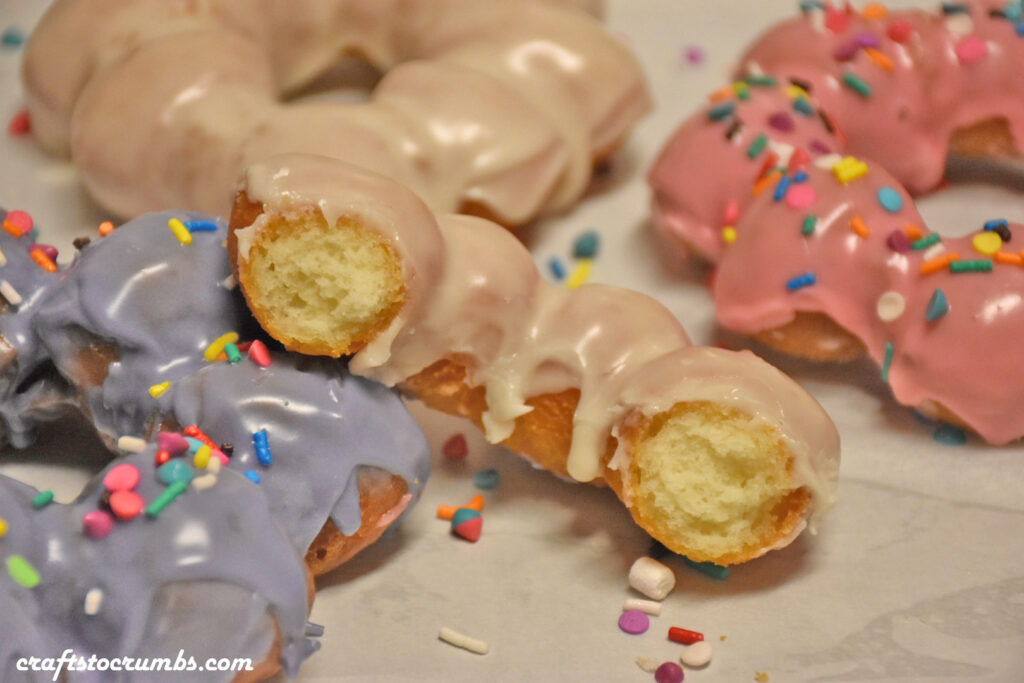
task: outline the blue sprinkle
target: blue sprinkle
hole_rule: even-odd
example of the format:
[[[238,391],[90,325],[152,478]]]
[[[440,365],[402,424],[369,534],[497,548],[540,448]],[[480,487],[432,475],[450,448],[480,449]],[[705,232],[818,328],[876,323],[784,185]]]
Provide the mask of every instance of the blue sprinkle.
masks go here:
[[[489,468],[478,472],[473,475],[473,481],[474,485],[483,490],[491,490],[497,487],[500,481],[500,474],[498,470],[494,468]]]
[[[932,322],[944,316],[949,310],[949,306],[948,301],[943,291],[937,288],[934,291],[927,305],[925,315],[927,322]]]
[[[265,467],[272,465],[272,455],[269,446],[266,429],[262,429],[252,434],[253,443],[255,448],[258,462]]]
[[[789,280],[786,284],[787,289],[790,291],[795,291],[804,287],[812,285],[816,283],[816,276],[812,273],[805,273]]]
[[[904,202],[902,197],[897,190],[889,186],[885,186],[878,190],[878,201],[887,212],[896,213],[902,210]]]
[[[808,174],[804,171],[800,170],[793,177],[794,182],[801,183],[806,182],[808,178]]]
[[[1023,37],[1024,37],[1024,23],[1018,23],[1016,26],[1016,32],[1018,36]]]
[[[205,444],[203,442],[195,438],[186,436],[185,438],[189,445],[189,453],[194,454],[199,451],[197,450]]]
[[[708,119],[715,121],[719,121],[729,117],[734,113],[735,107],[735,102],[724,102],[710,108],[708,112]]]
[[[197,220],[195,221],[186,221],[184,224],[190,232],[216,232],[218,228],[217,224],[212,221],[207,221]]]
[[[948,2],[941,5],[943,13],[948,15],[951,14],[958,14],[969,13],[969,8],[966,4],[958,3],[950,3]]]
[[[574,243],[573,252],[573,256],[578,259],[593,258],[597,255],[599,248],[599,237],[597,233],[593,231],[587,231],[579,236]]]
[[[1010,2],[1001,10],[1006,18],[1014,21],[1019,20],[1024,12],[1024,4]]]
[[[966,444],[967,438],[965,432],[959,427],[951,424],[943,423],[933,433],[933,439],[937,442],[945,445],[958,446]]]
[[[812,11],[824,9],[824,3],[820,0],[801,0],[799,4],[800,11],[805,14]]]
[[[778,182],[775,189],[773,197],[774,201],[779,202],[784,198],[792,182],[791,178],[787,176],[783,176]]]
[[[0,37],[0,42],[5,47],[16,48],[21,46],[25,40],[24,32],[20,29],[16,27],[10,26],[5,29]]]
[[[682,555],[683,561],[689,566],[699,572],[717,580],[725,580],[729,574],[729,568],[715,564],[711,562],[700,562],[694,561]]]
[[[247,470],[244,474],[245,477],[254,483],[260,484],[261,480],[259,473],[254,470]]]
[[[894,345],[890,342],[886,342],[883,363],[881,371],[881,377],[883,381],[888,382],[891,367],[894,356]]]
[[[796,98],[793,103],[793,109],[797,112],[805,116],[815,116],[816,114],[815,108],[807,98],[801,95]]]
[[[554,278],[559,281],[564,280],[566,273],[566,269],[558,257],[550,257],[548,264]]]
[[[1005,219],[994,219],[988,221],[984,223],[984,230],[989,231],[995,231],[1001,228],[1009,228],[1008,221]]]

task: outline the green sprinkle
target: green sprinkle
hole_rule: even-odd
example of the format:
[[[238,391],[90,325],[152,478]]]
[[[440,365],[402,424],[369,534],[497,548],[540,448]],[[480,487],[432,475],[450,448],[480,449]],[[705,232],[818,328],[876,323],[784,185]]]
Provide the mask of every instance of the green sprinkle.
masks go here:
[[[801,95],[794,100],[793,109],[799,113],[806,116],[813,116],[816,112],[810,101],[805,97]]]
[[[842,77],[843,83],[863,97],[870,97],[873,91],[870,85],[865,81],[851,72],[845,72]]]
[[[145,510],[145,514],[150,517],[155,518],[172,502],[187,489],[189,482],[179,481],[171,484],[148,505]]]
[[[224,349],[228,359],[229,363],[234,364],[239,362],[242,357],[237,345],[233,343],[226,343]]]
[[[882,381],[889,382],[889,374],[894,355],[894,347],[892,342],[887,342],[885,348],[885,353],[881,373]]]
[[[23,557],[19,555],[11,555],[7,560],[7,570],[12,579],[21,585],[27,588],[33,588],[40,582],[40,576],[36,569]]]
[[[743,79],[744,82],[752,86],[773,87],[777,85],[777,81],[774,77],[767,75],[752,75]]]
[[[817,216],[810,214],[804,218],[801,230],[803,235],[808,236],[814,232],[817,221]]]
[[[750,145],[747,151],[748,158],[753,159],[757,157],[765,149],[769,141],[767,134],[760,134]]]
[[[966,444],[967,440],[967,436],[963,430],[955,425],[943,423],[938,426],[933,433],[933,439],[937,442],[945,445],[958,446]]]
[[[937,233],[932,233],[928,235],[912,242],[910,247],[914,250],[923,250],[941,241],[941,236]]]
[[[745,101],[750,99],[750,90],[744,83],[742,88],[737,88],[736,95],[739,100]]]
[[[684,556],[682,558],[685,563],[693,569],[714,579],[719,580],[725,580],[729,574],[729,568],[715,564],[711,562],[696,562]]]
[[[950,262],[949,266],[952,273],[978,272],[990,272],[993,268],[993,262],[989,259],[979,259],[977,260],[972,260],[954,261]]]
[[[35,509],[40,509],[50,504],[54,499],[54,492],[51,490],[45,490],[39,492],[33,499],[32,504]]]

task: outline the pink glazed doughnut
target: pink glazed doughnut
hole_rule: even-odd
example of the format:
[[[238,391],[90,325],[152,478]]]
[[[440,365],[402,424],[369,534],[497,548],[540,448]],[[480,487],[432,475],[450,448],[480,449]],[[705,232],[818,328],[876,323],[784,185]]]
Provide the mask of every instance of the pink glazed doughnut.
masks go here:
[[[816,2],[802,2],[803,16],[770,30],[746,53],[742,78],[711,96],[711,102],[677,129],[650,171],[655,225],[670,242],[717,265],[713,294],[720,324],[788,353],[817,360],[848,360],[866,353],[878,363],[897,400],[929,415],[966,426],[994,445],[1024,437],[1024,387],[1005,376],[1019,365],[1015,342],[1024,338],[1024,227],[995,216],[966,238],[945,238],[927,229],[910,195],[935,187],[941,180],[948,150],[987,155],[1020,155],[1024,129],[1024,3],[980,1],[944,5],[939,16],[918,11],[895,13],[873,4],[860,13]]]

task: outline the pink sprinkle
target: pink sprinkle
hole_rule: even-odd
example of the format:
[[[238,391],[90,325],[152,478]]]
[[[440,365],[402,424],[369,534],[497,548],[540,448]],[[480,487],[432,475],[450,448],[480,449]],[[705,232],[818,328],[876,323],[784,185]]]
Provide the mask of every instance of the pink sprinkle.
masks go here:
[[[442,452],[445,457],[451,459],[456,460],[464,458],[468,453],[468,445],[465,436],[459,433],[452,436],[446,441],[442,447]]]
[[[968,36],[958,43],[955,50],[958,57],[963,64],[972,64],[981,60],[987,55],[988,49],[986,42],[977,36]]]
[[[106,489],[111,492],[124,491],[132,491],[138,484],[141,477],[140,473],[136,466],[128,463],[124,463],[114,467],[108,471],[104,478],[103,483]]]
[[[704,61],[705,55],[703,49],[695,45],[684,46],[683,55],[686,62],[692,65],[696,65],[700,64]]]
[[[30,214],[22,210],[15,210],[8,212],[3,222],[17,227],[23,234],[28,234],[34,226],[34,222]]]
[[[181,454],[189,449],[189,443],[184,436],[176,432],[169,432],[163,431],[158,434],[157,440],[158,444],[158,449],[166,452],[173,456]]]
[[[219,448],[215,448],[211,450],[211,457],[215,457],[219,460],[221,464],[225,466],[229,464],[229,458]]]
[[[27,108],[23,109],[14,115],[10,121],[8,127],[8,131],[11,136],[22,136],[30,132],[31,128],[31,124]]]
[[[103,510],[94,510],[84,515],[82,519],[83,529],[84,533],[91,538],[98,540],[106,537],[111,531],[113,527],[113,519],[111,515]]]
[[[911,243],[906,233],[901,230],[894,230],[889,235],[887,239],[887,244],[890,249],[899,253],[905,253],[911,250]]]
[[[127,521],[133,519],[142,513],[145,506],[145,502],[143,498],[136,493],[129,491],[116,491],[110,495],[110,506],[112,511],[120,520]]]
[[[801,168],[810,161],[810,156],[803,148],[797,147],[791,157],[787,169],[787,173],[792,173]]]
[[[625,632],[632,635],[638,635],[647,631],[650,623],[648,615],[639,610],[626,610],[621,615],[618,622],[620,629]]]
[[[850,21],[850,16],[846,11],[833,7],[829,2],[825,8],[826,15],[825,18],[825,26],[833,33],[840,34],[846,31]]]
[[[265,344],[259,340],[255,340],[251,342],[248,351],[248,357],[260,367],[266,367],[270,365],[271,361],[269,352]]]
[[[723,223],[726,225],[733,225],[739,217],[740,211],[738,203],[734,200],[730,200],[725,207],[723,215]]]
[[[809,207],[816,199],[816,193],[813,187],[807,183],[798,183],[790,186],[785,199],[786,203],[791,207],[795,209],[803,209]]]
[[[51,245],[37,243],[30,246],[29,251],[37,249],[41,251],[52,261],[56,261],[58,257],[58,252],[57,248]]]

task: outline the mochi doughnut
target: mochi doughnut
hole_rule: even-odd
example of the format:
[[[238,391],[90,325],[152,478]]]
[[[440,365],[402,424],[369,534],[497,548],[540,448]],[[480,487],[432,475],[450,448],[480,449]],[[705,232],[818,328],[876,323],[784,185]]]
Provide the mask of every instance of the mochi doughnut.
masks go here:
[[[942,15],[888,11],[874,4],[863,13],[810,2],[803,17],[770,30],[743,58],[747,75],[712,95],[710,103],[684,123],[669,140],[650,171],[655,225],[672,243],[717,265],[713,290],[719,322],[782,351],[815,360],[846,361],[867,353],[878,363],[897,400],[931,416],[970,427],[989,443],[1002,444],[1024,436],[1016,383],[1005,381],[1004,349],[1024,337],[1024,322],[1019,305],[1024,279],[1020,249],[1013,241],[1021,226],[996,216],[964,238],[944,238],[925,227],[910,195],[937,185],[951,145],[961,152],[1018,154],[1024,123],[1024,86],[1015,69],[1024,59],[1019,6],[976,2],[944,5]]]
[[[436,210],[474,212],[515,226],[575,202],[588,185],[594,163],[610,155],[651,103],[637,60],[591,16],[578,10],[539,2],[440,0],[429,2],[346,0],[217,0],[201,3],[159,0],[58,0],[46,11],[25,48],[23,79],[34,134],[45,148],[70,154],[89,192],[104,207],[124,217],[168,208],[186,208],[224,216],[230,208],[235,180],[248,163],[282,152],[313,152],[341,158],[404,182]],[[331,69],[343,55],[360,56],[385,74],[364,103],[282,102]]]
[[[652,299],[634,292],[595,284],[565,291],[543,282],[529,254],[512,235],[491,222],[475,217],[435,214],[409,190],[387,178],[326,157],[287,154],[247,168],[232,217],[228,248],[249,306],[266,331],[293,350],[328,356],[348,356],[350,371],[399,387],[433,407],[474,420],[491,442],[503,444],[552,471],[583,482],[606,483],[619,495],[638,523],[666,546],[695,560],[731,564],[745,561],[789,543],[812,517],[832,504],[838,466],[838,439],[832,423],[807,392],[754,355],[692,346],[673,314]]]

